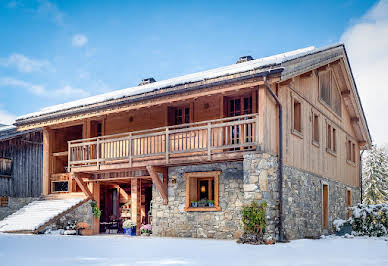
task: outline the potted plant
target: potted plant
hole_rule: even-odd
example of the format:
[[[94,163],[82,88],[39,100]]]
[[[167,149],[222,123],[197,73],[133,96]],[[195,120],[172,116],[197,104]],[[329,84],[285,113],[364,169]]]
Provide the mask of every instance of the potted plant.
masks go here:
[[[214,207],[214,200],[208,200],[208,206],[210,207]]]
[[[124,234],[130,235],[132,236],[136,236],[136,223],[129,219],[123,222],[123,226]]]
[[[142,225],[140,229],[142,237],[143,236],[149,236],[152,232],[152,226],[149,224],[145,224],[147,225]]]
[[[192,201],[191,204],[191,206],[196,208],[197,206],[198,208],[198,202],[196,201]]]
[[[198,201],[198,206],[200,207],[204,207],[208,206],[208,202],[207,199],[200,199],[202,200]]]

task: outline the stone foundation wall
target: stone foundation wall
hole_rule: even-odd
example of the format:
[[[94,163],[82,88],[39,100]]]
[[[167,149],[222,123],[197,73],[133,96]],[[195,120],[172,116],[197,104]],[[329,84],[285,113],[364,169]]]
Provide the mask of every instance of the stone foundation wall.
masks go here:
[[[283,170],[283,223],[284,235],[286,239],[296,239],[308,237],[317,237],[324,233],[333,233],[332,224],[333,220],[341,218],[345,219],[347,214],[346,195],[347,189],[351,189],[352,193],[352,206],[360,202],[360,190],[335,181],[329,180],[305,171],[284,165]],[[278,240],[279,209],[278,168],[278,158],[275,156],[264,153],[262,154],[253,154],[244,156],[244,194],[245,204],[253,200],[264,200],[268,202],[267,217],[268,225],[266,231]],[[329,223],[328,230],[322,230],[322,181],[329,185]]]
[[[0,207],[0,220],[2,220],[13,213],[17,211],[26,205],[32,202],[33,201],[39,199],[37,198],[28,197],[24,198],[10,197],[8,199],[8,206],[6,207]]]
[[[93,229],[93,214],[91,205],[91,201],[87,201],[87,202],[83,204],[69,213],[65,215],[60,218],[55,222],[44,229],[43,231],[45,231],[49,229],[51,230],[66,229],[70,225],[75,225],[79,222],[85,222],[89,224],[91,229],[92,227]]]
[[[336,219],[346,219],[347,211],[346,198],[347,188],[351,189],[352,193],[352,206],[360,202],[360,190],[335,181],[329,180],[307,172],[287,166],[284,166],[283,194],[284,233],[287,239],[295,239],[309,237],[317,237],[325,233],[333,233],[332,222]],[[328,219],[329,223],[328,230],[322,230],[322,182],[327,183],[329,188],[329,215]]]
[[[175,237],[191,237],[206,238],[229,239],[237,238],[242,234],[241,209],[244,201],[243,182],[243,162],[227,162],[225,163],[220,163],[175,167],[169,167],[168,198],[168,205],[164,205],[157,189],[153,185],[153,207],[152,211],[153,221],[153,235]],[[214,171],[221,170],[222,172],[219,178],[219,204],[222,211],[208,212],[188,212],[184,211],[186,196],[186,184],[184,176],[184,172],[193,172]],[[171,180],[176,180],[174,184]]]

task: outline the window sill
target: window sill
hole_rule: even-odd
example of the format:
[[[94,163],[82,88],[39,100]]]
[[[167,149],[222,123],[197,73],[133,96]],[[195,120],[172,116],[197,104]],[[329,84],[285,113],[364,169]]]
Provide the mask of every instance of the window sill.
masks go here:
[[[356,165],[356,163],[352,161],[348,160],[347,159],[347,163],[352,166],[355,167]]]
[[[318,148],[320,147],[320,146],[319,142],[313,141],[312,140],[312,145]]]
[[[328,148],[326,148],[326,152],[332,155],[333,156],[337,157],[337,155],[336,151],[334,151]]]
[[[303,135],[302,132],[299,131],[295,129],[292,129],[291,132],[292,134],[302,139],[303,139]]]
[[[219,211],[222,209],[218,206],[214,207],[185,207],[184,210],[188,212],[206,212],[215,211]]]

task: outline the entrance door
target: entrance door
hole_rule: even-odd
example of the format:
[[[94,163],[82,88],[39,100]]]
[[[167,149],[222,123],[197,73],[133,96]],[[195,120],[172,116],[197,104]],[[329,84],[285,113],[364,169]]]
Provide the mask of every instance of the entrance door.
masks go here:
[[[328,227],[328,191],[328,185],[326,184],[322,184],[322,225],[324,229],[327,229]]]

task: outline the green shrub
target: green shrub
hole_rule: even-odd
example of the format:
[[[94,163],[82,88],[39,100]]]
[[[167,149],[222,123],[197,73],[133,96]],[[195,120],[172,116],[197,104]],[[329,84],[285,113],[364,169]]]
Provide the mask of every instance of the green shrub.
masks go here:
[[[252,233],[263,234],[263,231],[266,227],[267,223],[266,218],[266,214],[267,202],[263,201],[258,204],[256,201],[251,201],[253,202],[249,205],[245,206],[242,209],[242,221],[244,225],[244,231],[247,233]]]

